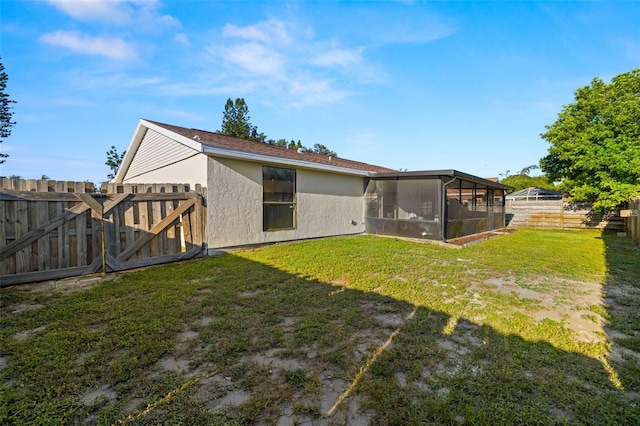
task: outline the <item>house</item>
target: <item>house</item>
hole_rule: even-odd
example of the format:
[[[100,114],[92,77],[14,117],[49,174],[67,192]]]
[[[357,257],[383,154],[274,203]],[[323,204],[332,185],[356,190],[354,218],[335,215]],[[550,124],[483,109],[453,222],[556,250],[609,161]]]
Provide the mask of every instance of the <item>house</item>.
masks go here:
[[[148,120],[140,120],[114,182],[119,183],[153,183],[176,182],[206,186],[207,212],[206,241],[210,249],[341,235],[368,233],[416,237],[427,239],[445,239],[504,227],[504,191],[506,186],[456,171],[400,172],[389,168],[226,136],[218,133],[166,124]]]

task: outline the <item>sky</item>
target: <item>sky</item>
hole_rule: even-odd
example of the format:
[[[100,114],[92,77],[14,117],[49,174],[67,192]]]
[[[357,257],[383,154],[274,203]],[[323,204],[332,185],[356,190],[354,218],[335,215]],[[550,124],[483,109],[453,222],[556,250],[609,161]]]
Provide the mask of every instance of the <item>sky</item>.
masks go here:
[[[404,170],[453,169],[483,177],[497,177],[537,163],[550,146],[540,136],[563,108],[574,100],[574,91],[589,84],[596,76],[608,83],[614,76],[640,67],[640,2],[533,2],[315,1],[311,2],[257,1],[64,0],[0,1],[0,57],[9,78],[5,91],[13,101],[15,127],[0,147],[10,157],[0,167],[0,176],[100,182],[107,180],[106,153],[112,145],[120,152],[127,148],[140,118],[217,132],[220,128],[226,99],[245,98],[252,124],[271,139],[300,140],[304,146],[323,144],[343,158]]]

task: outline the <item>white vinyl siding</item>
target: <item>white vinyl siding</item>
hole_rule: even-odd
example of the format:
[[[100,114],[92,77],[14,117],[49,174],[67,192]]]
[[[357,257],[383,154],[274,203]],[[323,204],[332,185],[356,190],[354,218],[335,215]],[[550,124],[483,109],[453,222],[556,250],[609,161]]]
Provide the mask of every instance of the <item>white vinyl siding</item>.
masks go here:
[[[137,151],[133,160],[128,169],[123,181],[131,181],[140,176],[162,169],[180,162],[199,154],[199,152],[159,133],[151,129],[148,129]],[[182,180],[178,177],[170,177],[168,181],[177,180]]]

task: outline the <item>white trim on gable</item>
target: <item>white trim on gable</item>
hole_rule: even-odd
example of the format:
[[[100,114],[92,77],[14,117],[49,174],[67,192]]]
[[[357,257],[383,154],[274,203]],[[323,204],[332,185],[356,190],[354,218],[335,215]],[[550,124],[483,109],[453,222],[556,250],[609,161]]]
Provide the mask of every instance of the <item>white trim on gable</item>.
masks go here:
[[[139,176],[163,169],[165,167],[175,164],[202,153],[202,144],[196,141],[192,141],[166,129],[144,120],[140,120],[127,149],[125,156],[113,182],[120,183],[134,179]]]
[[[196,139],[191,139],[143,119],[141,119],[138,124],[128,148],[126,154],[113,182],[122,183],[130,174],[133,161],[145,161],[149,159],[135,158],[146,155],[140,149],[149,129],[153,131],[193,150],[214,157],[218,157],[255,162],[301,168],[326,172],[365,177],[370,175],[369,171],[355,169],[347,167],[333,165],[269,155],[236,150],[202,144]],[[140,174],[139,170],[133,174]]]
[[[141,120],[144,126],[168,137],[184,145],[200,152],[202,152],[202,144],[196,140],[187,138],[183,136],[169,130],[165,128],[152,123],[145,120]]]

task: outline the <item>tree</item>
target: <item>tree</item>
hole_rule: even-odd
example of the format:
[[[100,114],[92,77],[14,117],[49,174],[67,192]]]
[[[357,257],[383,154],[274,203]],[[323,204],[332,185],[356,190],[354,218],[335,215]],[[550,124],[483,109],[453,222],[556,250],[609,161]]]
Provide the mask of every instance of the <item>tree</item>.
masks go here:
[[[221,131],[222,134],[238,138],[263,141],[267,137],[263,134],[257,134],[257,128],[250,123],[250,119],[248,107],[243,98],[237,98],[234,103],[230,98],[226,102],[223,117]]]
[[[337,157],[337,153],[329,149],[325,146],[321,144],[315,144],[312,150],[311,151],[317,154],[319,154],[333,157]]]
[[[515,192],[525,188],[536,187],[554,190],[556,190],[555,184],[549,181],[548,177],[544,175],[536,176],[530,176],[531,171],[540,168],[536,165],[532,165],[524,168],[518,173],[511,175],[509,169],[503,174],[501,174],[501,183],[513,187]]]
[[[237,98],[234,102],[230,97],[226,102],[222,120],[221,133],[230,136],[282,147],[286,147],[290,149],[300,149],[311,152],[329,156],[338,157],[335,152],[320,144],[315,144],[313,149],[305,148],[300,141],[281,139],[276,140],[269,138],[262,132],[258,133],[257,127],[251,124],[248,107],[243,98]]]
[[[126,153],[126,150],[119,154],[115,146],[111,146],[111,149],[107,153],[107,161],[104,163],[112,170],[107,176],[108,179],[114,179]]]
[[[546,126],[547,131],[540,136],[551,144],[548,155],[541,159],[541,168],[552,181],[564,180],[571,184],[570,199],[577,201],[592,201],[594,209],[604,213],[639,194],[640,188],[640,68],[615,76],[608,85],[596,77],[589,85],[575,91],[575,101],[563,107],[556,122]]]
[[[5,93],[6,85],[8,80],[8,76],[4,69],[1,58],[0,59],[0,143],[4,142],[4,139],[8,137],[11,133],[11,129],[15,126],[16,122],[11,121],[13,113],[11,104],[16,102],[16,101],[9,99],[9,95]],[[0,153],[0,164],[4,163],[6,158],[10,156],[4,153]]]

